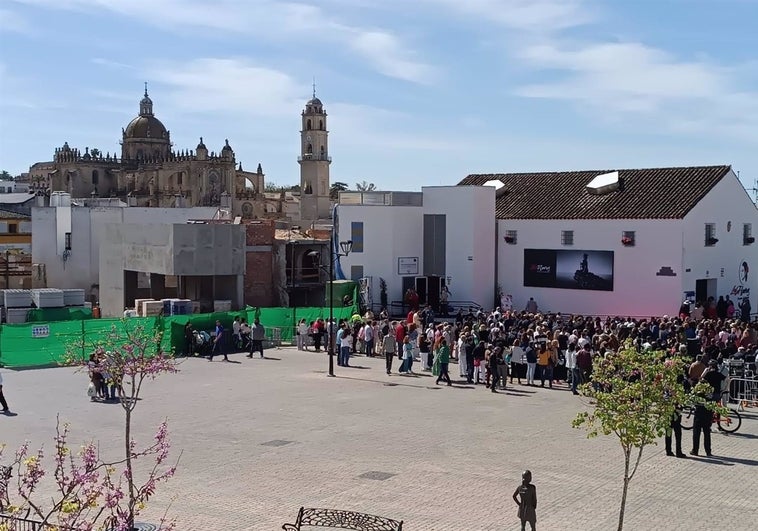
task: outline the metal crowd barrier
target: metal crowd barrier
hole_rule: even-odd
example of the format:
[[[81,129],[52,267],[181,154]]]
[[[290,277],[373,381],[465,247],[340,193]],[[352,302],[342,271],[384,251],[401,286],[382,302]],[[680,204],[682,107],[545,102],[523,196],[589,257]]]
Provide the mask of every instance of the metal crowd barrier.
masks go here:
[[[743,410],[747,407],[758,407],[758,380],[754,377],[744,377],[742,378],[730,378],[729,383],[729,401],[738,405],[738,409]]]

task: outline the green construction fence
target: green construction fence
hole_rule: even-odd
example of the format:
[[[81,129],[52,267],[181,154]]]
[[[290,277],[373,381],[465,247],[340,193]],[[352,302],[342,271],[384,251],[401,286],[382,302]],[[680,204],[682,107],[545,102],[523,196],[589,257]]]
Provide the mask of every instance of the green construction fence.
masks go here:
[[[267,337],[286,343],[292,342],[297,323],[304,318],[309,323],[319,318],[329,318],[329,307],[305,307],[300,308],[249,308],[238,311],[201,314],[179,315],[167,317],[138,317],[126,319],[87,319],[63,321],[31,322],[20,324],[5,324],[0,327],[0,365],[13,368],[50,366],[61,364],[72,349],[89,349],[111,333],[117,340],[126,339],[124,327],[143,326],[146,331],[152,330],[162,334],[161,348],[165,351],[172,349],[176,352],[182,352],[184,348],[184,326],[190,321],[195,329],[210,331],[214,330],[216,319],[226,328],[231,329],[234,318],[238,316],[252,322],[257,315],[267,330]],[[357,311],[354,306],[333,308],[333,314],[336,320],[350,318]]]

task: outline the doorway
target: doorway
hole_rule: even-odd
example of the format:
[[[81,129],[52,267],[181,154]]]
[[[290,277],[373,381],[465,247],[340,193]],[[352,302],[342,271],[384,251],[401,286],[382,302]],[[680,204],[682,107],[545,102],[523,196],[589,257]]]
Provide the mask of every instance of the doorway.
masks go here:
[[[717,279],[696,279],[696,285],[695,300],[698,302],[705,303],[709,297],[716,297],[717,291]]]

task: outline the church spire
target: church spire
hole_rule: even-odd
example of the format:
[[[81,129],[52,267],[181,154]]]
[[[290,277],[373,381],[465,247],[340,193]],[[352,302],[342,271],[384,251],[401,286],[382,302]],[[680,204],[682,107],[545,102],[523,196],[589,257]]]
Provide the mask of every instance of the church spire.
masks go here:
[[[149,98],[148,93],[147,86],[147,82],[144,83],[145,87],[144,96],[140,103],[140,116],[146,116],[153,115],[153,101]]]

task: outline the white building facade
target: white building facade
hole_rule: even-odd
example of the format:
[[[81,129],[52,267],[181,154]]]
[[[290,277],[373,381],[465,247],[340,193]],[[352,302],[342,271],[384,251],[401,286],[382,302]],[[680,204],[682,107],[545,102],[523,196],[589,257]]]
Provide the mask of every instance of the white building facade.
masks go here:
[[[386,283],[387,302],[398,312],[406,289],[413,288],[419,292],[422,302],[436,303],[443,285],[448,289],[450,301],[469,302],[487,307],[493,305],[495,284],[495,188],[483,187],[423,187],[421,193],[395,192],[342,192],[340,196],[335,232],[337,241],[353,241],[352,253],[340,259],[340,267],[345,277],[357,281],[363,279],[370,286],[370,305],[376,309],[381,307],[381,280]]]
[[[419,193],[400,192],[340,193],[336,234],[339,241],[353,240],[353,252],[339,261],[345,279],[367,279],[372,307],[380,307],[380,278],[386,283],[387,299],[395,313],[407,287],[418,287],[418,278],[424,278],[429,291],[448,286],[451,301],[470,301],[489,309],[494,306],[497,294],[510,296],[514,309],[523,310],[532,296],[542,311],[594,315],[617,315],[643,317],[677,313],[683,300],[699,301],[729,296],[737,308],[747,296],[754,313],[758,304],[758,246],[753,235],[758,225],[758,211],[730,166],[692,167],[545,173],[470,175],[454,187],[427,187]]]
[[[471,175],[461,182],[467,185],[497,180],[504,185],[498,190],[498,282],[504,294],[511,296],[515,310],[523,310],[532,296],[542,311],[596,315],[617,315],[643,317],[677,313],[683,300],[698,301],[729,296],[737,308],[744,297],[749,297],[752,309],[756,312],[758,277],[749,270],[758,266],[758,248],[752,235],[758,223],[758,210],[729,166],[523,174]],[[591,186],[600,175],[604,178],[596,190]],[[586,268],[582,263],[587,252]]]

